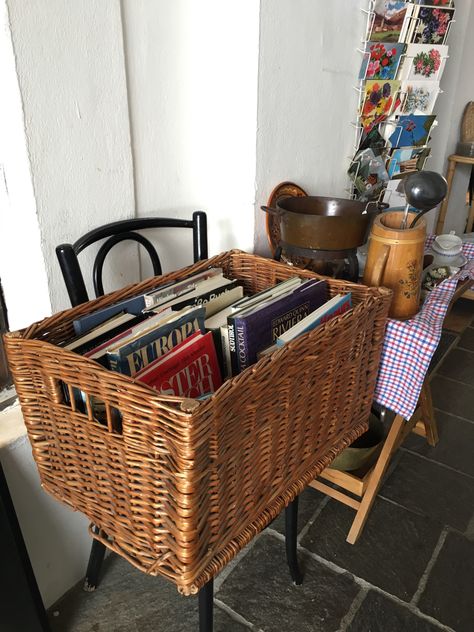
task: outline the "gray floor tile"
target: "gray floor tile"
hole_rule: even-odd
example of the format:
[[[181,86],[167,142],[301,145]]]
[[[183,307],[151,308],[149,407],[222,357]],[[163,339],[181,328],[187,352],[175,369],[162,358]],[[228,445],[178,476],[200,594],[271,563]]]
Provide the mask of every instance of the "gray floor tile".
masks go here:
[[[474,436],[474,423],[460,419],[441,411],[435,411],[436,420],[439,434],[439,442],[435,447],[431,447],[424,438],[412,433],[403,444],[405,448],[444,464],[448,465],[465,473],[474,476],[474,460],[473,456]]]
[[[294,586],[291,581],[285,561],[285,553],[284,544],[271,535],[263,535],[225,582],[217,595],[222,601],[265,632],[335,632],[358,592],[359,588],[348,575],[335,573],[307,556],[300,555],[301,564],[304,571],[304,580],[302,585]]]
[[[462,349],[456,348],[451,350],[448,355],[441,364],[437,371],[438,375],[450,378],[468,385],[474,386],[474,352]],[[474,401],[472,401],[472,405],[474,406]]]
[[[467,349],[473,351],[474,351],[474,327],[471,326],[465,330],[460,339],[458,345],[461,348]]]
[[[444,525],[449,525],[461,531],[465,530],[472,515],[474,506],[474,482],[472,478],[421,458],[416,455],[404,452],[398,463],[397,467],[381,489],[381,495],[399,503],[410,509],[421,512]]]
[[[407,608],[378,593],[370,590],[351,623],[347,628],[347,632],[440,632],[440,627],[413,613]]]
[[[474,420],[474,386],[469,386],[446,378],[436,374],[431,382],[431,389],[434,406],[446,412],[472,420]]]
[[[471,632],[474,628],[474,600],[473,596],[474,576],[474,543],[456,533],[449,533],[430,575],[425,589],[418,604],[420,609],[458,632]]]
[[[79,585],[50,609],[50,623],[52,632],[190,632],[198,629],[198,605],[196,597],[182,597],[173,585],[161,578],[150,577],[139,571],[119,557],[111,555],[104,564],[104,574],[98,589],[92,593],[85,593]],[[215,632],[246,632],[248,628],[236,622],[220,609],[215,607]],[[54,616],[53,612],[59,612],[58,616]]]
[[[298,516],[298,533],[302,530],[313,515],[321,503],[326,497],[325,495],[312,488],[307,488],[299,495]],[[285,511],[282,511],[280,515],[270,524],[270,527],[283,534],[285,534]]]
[[[333,500],[325,507],[302,541],[302,546],[375,585],[405,600],[409,600],[417,590],[418,584],[439,538],[441,526],[427,519],[381,499],[377,499],[372,509],[364,529],[356,544],[352,545],[345,541],[355,515],[354,510]]]
[[[456,340],[457,338],[457,334],[450,332],[443,331],[441,336],[440,341],[431,361],[428,373],[435,369],[441,360]]]

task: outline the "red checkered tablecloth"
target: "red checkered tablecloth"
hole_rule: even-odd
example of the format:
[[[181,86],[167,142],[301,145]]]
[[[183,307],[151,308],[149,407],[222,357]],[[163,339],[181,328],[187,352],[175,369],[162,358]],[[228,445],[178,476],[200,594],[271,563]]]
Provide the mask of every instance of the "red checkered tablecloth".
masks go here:
[[[374,398],[378,404],[390,409],[408,419],[415,411],[423,382],[433,355],[439,343],[444,319],[450,302],[459,281],[469,277],[474,280],[474,243],[463,245],[463,254],[469,261],[462,270],[452,277],[444,281],[429,293],[419,313],[410,320],[404,321],[389,319],[388,321]],[[427,248],[432,244],[433,236],[427,242]]]

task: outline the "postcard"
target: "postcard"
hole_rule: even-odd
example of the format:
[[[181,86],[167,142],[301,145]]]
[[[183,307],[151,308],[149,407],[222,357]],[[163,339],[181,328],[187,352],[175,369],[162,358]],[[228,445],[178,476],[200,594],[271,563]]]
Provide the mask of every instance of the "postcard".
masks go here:
[[[422,148],[408,147],[410,148],[396,149],[392,152],[387,165],[387,170],[389,179],[400,178],[412,172],[422,170],[425,162],[430,152],[430,148]]]
[[[392,126],[393,131],[389,137],[388,141],[392,148],[405,147],[421,147],[426,145],[429,139],[429,135],[432,127],[435,122],[436,115],[406,115],[400,117],[393,123],[387,124]]]
[[[388,180],[388,175],[385,166],[385,158],[381,156],[375,156],[374,152],[370,149],[366,149],[356,153],[354,158],[348,171],[349,176],[353,181],[358,194],[358,199],[362,201],[375,199],[380,193],[385,184]]]
[[[359,75],[359,79],[395,79],[399,65],[401,56],[406,44],[379,42],[368,42],[366,50]]]
[[[454,8],[448,8],[448,9],[431,6],[418,6],[414,8],[413,16],[406,39],[407,43],[432,44],[436,44],[441,45],[445,43],[449,29],[450,23],[454,15]]]
[[[401,36],[403,32],[405,19],[412,9],[413,5],[408,4],[404,1],[396,0],[376,0],[373,8],[374,14],[374,18],[370,35],[370,41],[389,42],[395,42],[404,41]]]
[[[402,80],[435,80],[440,81],[444,68],[448,52],[448,46],[444,45],[418,44],[409,44],[398,74],[398,78]]]
[[[398,115],[406,115],[410,114],[421,115],[427,115],[432,113],[435,103],[439,93],[439,81],[403,81],[401,84],[401,103],[394,113]]]
[[[392,112],[394,108],[399,107],[398,93],[400,86],[400,82],[391,80],[387,81],[367,80],[365,84],[364,98],[360,114],[360,119],[363,130],[364,137],[370,132],[373,127],[388,117]]]

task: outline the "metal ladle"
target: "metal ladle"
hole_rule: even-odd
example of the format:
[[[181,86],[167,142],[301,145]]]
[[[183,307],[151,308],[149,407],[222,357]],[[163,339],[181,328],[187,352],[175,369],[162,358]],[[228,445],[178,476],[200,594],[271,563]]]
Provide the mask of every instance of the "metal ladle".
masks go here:
[[[413,228],[414,226],[423,215],[434,208],[445,198],[447,191],[447,183],[444,177],[437,172],[427,171],[419,171],[408,175],[404,180],[404,189],[407,201],[401,228],[405,229],[407,226],[408,213],[409,205],[420,211],[410,224],[409,228]]]

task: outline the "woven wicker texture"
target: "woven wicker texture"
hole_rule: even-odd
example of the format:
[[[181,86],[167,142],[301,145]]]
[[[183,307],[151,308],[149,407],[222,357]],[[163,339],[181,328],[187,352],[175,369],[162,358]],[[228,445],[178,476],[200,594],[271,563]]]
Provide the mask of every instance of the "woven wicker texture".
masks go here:
[[[383,288],[371,288],[329,279],[330,293],[351,290],[355,309],[302,336],[225,383],[209,400],[203,402],[161,395],[128,377],[107,371],[98,364],[54,345],[72,335],[73,318],[158,285],[156,277],[61,313],[5,338],[8,356],[42,484],[56,498],[86,515],[101,531],[96,537],[145,573],[165,575],[185,594],[193,594],[219,571],[299,493],[344,448],[367,428],[391,292]],[[161,278],[165,283],[210,266],[222,266],[228,276],[242,280],[247,291],[256,292],[296,274],[307,279],[318,276],[312,273],[234,250]],[[95,420],[89,404],[85,415],[64,400],[62,383],[104,401],[109,418],[106,425]],[[122,413],[121,428],[114,421],[114,408]]]

